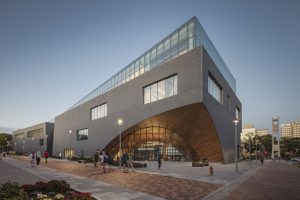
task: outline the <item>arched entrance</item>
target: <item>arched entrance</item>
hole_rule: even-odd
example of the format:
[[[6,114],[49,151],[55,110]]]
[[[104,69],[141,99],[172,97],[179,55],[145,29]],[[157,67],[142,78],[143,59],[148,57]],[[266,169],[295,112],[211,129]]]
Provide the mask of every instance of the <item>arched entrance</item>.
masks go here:
[[[163,127],[155,126],[150,126],[152,127],[147,127],[136,130],[128,134],[124,137],[122,137],[122,151],[133,155],[134,160],[156,160],[159,154],[166,160],[174,160],[178,161],[183,160],[190,160],[190,151],[186,142],[183,138],[174,131]],[[117,160],[119,157],[119,145],[118,138],[115,138],[105,149],[105,151],[111,153]]]

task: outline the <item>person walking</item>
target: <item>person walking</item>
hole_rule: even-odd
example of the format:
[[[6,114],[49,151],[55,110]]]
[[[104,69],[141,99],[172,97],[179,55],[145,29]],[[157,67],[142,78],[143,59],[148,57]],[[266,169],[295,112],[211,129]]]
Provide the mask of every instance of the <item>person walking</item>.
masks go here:
[[[102,151],[102,154],[100,156],[100,161],[103,169],[103,173],[107,173],[106,172],[105,164],[107,163],[107,154],[106,156],[105,151]]]
[[[97,151],[95,153],[93,157],[94,165],[96,167],[98,167],[99,155],[99,151],[97,148]]]
[[[161,159],[161,155],[158,155],[157,162],[158,160],[158,168],[160,171],[161,167],[161,163],[162,165]]]
[[[45,163],[48,163],[48,160],[47,162],[49,154],[48,153],[46,150],[44,153]]]
[[[128,172],[128,154],[126,153],[124,153],[121,158],[121,162],[123,167],[123,171],[124,173]]]
[[[38,168],[40,161],[41,157],[41,153],[42,152],[38,151],[36,153],[36,162]]]
[[[133,157],[131,153],[130,153],[128,157],[128,169],[130,166],[132,173],[134,171],[133,162]]]
[[[33,151],[32,151],[29,156],[30,161],[31,163],[31,167],[35,167],[35,163],[36,157]]]
[[[109,167],[109,172],[113,171],[112,170],[111,168],[113,160],[111,153],[110,152],[107,156],[107,163]]]

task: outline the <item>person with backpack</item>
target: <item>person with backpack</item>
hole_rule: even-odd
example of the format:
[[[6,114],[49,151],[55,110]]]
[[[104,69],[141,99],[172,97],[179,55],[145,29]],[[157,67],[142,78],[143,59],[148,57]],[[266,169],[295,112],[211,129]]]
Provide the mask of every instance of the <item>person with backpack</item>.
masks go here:
[[[31,162],[31,167],[35,167],[35,164],[36,156],[33,151],[32,151],[29,156],[29,158]]]

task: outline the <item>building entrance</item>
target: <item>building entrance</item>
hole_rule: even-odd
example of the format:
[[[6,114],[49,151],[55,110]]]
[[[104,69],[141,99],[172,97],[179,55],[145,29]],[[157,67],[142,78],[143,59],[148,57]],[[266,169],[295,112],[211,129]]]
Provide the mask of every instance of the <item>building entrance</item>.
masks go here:
[[[134,160],[147,160],[152,161],[157,160],[159,154],[165,160],[174,160],[178,161],[183,160],[190,160],[190,152],[186,142],[174,131],[166,128],[153,126],[154,127],[149,127],[138,130],[128,135],[122,139],[122,152],[127,153],[132,155]],[[115,156],[115,160],[119,158],[119,145],[116,139],[108,145],[106,149],[107,152],[111,152]]]

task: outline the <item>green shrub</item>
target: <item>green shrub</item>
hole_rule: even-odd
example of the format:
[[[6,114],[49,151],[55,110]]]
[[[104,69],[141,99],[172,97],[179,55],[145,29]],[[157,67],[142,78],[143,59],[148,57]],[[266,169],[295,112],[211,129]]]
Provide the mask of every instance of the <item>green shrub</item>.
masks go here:
[[[17,182],[13,182],[7,181],[6,183],[2,184],[1,183],[0,192],[0,199],[7,200],[25,200],[29,199],[29,198],[25,192],[20,188]]]

